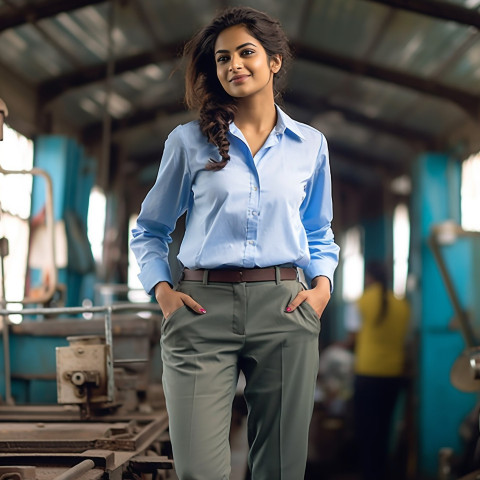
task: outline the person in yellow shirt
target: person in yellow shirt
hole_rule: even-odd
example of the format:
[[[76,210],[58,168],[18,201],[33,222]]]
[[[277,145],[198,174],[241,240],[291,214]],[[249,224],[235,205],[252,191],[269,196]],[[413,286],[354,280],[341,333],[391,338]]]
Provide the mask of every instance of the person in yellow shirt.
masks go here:
[[[388,286],[387,270],[382,263],[374,262],[367,265],[365,275],[365,291],[355,305],[358,318],[358,330],[354,336],[355,365],[354,394],[354,411],[356,438],[359,456],[359,466],[363,480],[386,480],[391,427],[394,408],[405,381],[406,346],[410,317],[410,307],[405,299],[396,298]]]

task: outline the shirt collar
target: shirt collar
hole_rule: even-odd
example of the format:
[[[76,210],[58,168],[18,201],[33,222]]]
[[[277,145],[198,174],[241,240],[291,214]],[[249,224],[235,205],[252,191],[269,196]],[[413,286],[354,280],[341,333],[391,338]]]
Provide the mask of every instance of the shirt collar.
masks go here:
[[[288,130],[300,139],[303,140],[305,139],[304,135],[301,132],[297,124],[293,119],[280,109],[280,107],[276,104],[277,116],[277,123],[274,129],[275,133],[281,134]]]
[[[275,105],[277,112],[277,122],[273,130],[273,134],[283,134],[287,130],[293,134],[301,140],[305,139],[304,135],[301,132],[297,124],[293,119],[280,109],[279,105]],[[229,127],[230,132],[236,135],[238,135],[240,131],[232,121]]]

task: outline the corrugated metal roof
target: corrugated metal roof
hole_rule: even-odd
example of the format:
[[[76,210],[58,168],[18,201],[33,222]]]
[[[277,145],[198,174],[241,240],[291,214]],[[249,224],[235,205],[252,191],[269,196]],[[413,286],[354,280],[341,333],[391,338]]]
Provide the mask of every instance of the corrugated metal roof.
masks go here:
[[[434,145],[446,148],[448,132],[464,124],[478,123],[480,116],[480,34],[474,22],[480,22],[480,0],[463,0],[408,2],[409,7],[398,8],[399,0],[299,0],[261,0],[249,2],[203,0],[134,0],[118,3],[111,18],[111,2],[91,1],[75,1],[76,9],[66,0],[56,12],[52,10],[58,2],[10,0],[0,1],[0,66],[14,73],[40,94],[37,117],[47,114],[54,119],[48,124],[55,125],[56,118],[87,135],[100,130],[105,108],[107,64],[109,57],[108,35],[110,18],[114,21],[113,29],[115,73],[109,97],[109,113],[114,121],[113,130],[135,128],[132,144],[128,148],[132,158],[143,158],[161,151],[167,124],[184,114],[182,73],[179,67],[178,55],[185,41],[224,5],[248,4],[279,18],[288,34],[297,56],[290,72],[286,100],[286,109],[297,114],[305,121],[323,126],[332,140],[332,150],[355,163],[355,152],[364,155],[374,143],[377,157],[401,166],[416,155],[419,149]],[[425,6],[436,4],[439,12],[420,13]],[[440,18],[449,5],[455,7],[450,18]],[[0,97],[4,90],[0,77]]]

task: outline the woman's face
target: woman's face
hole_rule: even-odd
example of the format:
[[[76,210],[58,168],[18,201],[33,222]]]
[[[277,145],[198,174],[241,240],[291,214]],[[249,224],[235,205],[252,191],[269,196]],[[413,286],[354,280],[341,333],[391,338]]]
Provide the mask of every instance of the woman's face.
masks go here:
[[[261,44],[255,37],[251,36],[248,30],[242,25],[237,25],[223,30],[217,38],[214,48],[218,79],[226,92],[231,96],[237,98],[245,98],[260,93],[273,94],[273,75],[279,71],[282,63],[280,55],[273,55],[270,59]]]

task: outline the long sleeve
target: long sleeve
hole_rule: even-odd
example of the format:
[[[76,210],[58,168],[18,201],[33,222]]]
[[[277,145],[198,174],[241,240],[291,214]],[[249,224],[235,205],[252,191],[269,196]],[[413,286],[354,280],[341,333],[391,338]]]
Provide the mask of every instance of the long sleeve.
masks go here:
[[[189,170],[185,146],[183,141],[182,128],[181,126],[173,130],[165,143],[165,147],[156,181],[154,185],[143,201],[136,225],[132,231],[133,237],[130,246],[135,255],[140,268],[139,278],[146,291],[151,294],[156,284],[161,281],[166,281],[172,284],[172,278],[168,260],[168,245],[171,241],[170,233],[174,230],[177,219],[186,211],[189,202],[191,189],[191,174]]]
[[[328,277],[333,290],[333,274],[338,263],[339,247],[334,241],[334,237],[331,225],[333,214],[328,146],[325,138],[323,137],[318,156],[318,163],[316,171],[308,183],[306,190],[306,195],[301,207],[301,218],[306,231],[310,254],[310,264],[303,270],[309,284],[314,277],[321,275]]]

